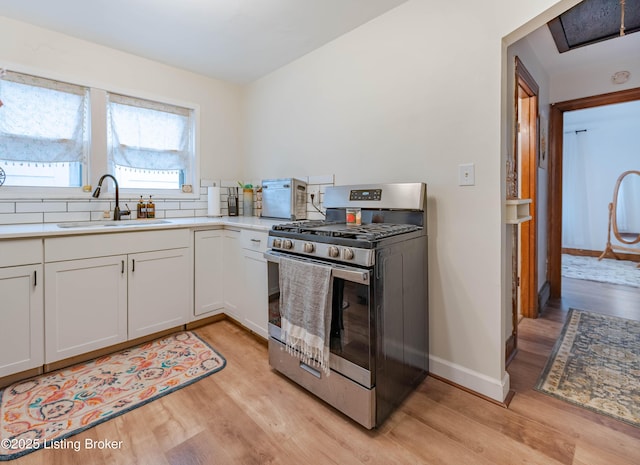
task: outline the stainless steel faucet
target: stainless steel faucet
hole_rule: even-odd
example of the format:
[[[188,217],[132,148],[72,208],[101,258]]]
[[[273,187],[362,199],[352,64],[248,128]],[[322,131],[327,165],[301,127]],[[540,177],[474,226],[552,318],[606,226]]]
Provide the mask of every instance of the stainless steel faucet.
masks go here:
[[[103,181],[107,176],[113,180],[115,187],[115,204],[113,220],[117,221],[121,220],[122,216],[131,215],[131,209],[125,212],[121,212],[119,205],[119,188],[118,183],[116,179],[113,175],[109,174],[105,174],[98,180],[98,185],[94,191],[91,197],[97,198],[99,197]]]

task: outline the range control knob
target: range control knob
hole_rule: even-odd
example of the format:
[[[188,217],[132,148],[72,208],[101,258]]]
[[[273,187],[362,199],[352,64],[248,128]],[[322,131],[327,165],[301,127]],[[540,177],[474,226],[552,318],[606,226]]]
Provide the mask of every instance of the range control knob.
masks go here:
[[[339,251],[338,247],[334,246],[330,246],[328,249],[328,256],[332,258],[336,258],[339,257]]]
[[[282,246],[282,240],[280,239],[274,239],[273,242],[273,247],[276,248],[281,248]]]
[[[289,250],[293,248],[293,243],[291,240],[287,239],[286,238],[283,242],[283,248]]]
[[[355,255],[353,250],[349,248],[345,248],[343,251],[343,258],[346,260],[351,260],[354,258],[354,254]]]
[[[306,253],[310,253],[314,252],[315,248],[314,244],[309,242],[306,242],[303,247],[304,252]]]

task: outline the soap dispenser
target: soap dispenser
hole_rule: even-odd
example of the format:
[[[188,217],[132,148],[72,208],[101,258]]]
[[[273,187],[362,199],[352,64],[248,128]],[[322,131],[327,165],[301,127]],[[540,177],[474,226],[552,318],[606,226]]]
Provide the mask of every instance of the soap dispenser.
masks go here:
[[[140,196],[140,199],[137,205],[137,218],[139,219],[143,219],[147,217],[147,208],[142,196]]]
[[[155,218],[155,205],[152,200],[152,196],[149,196],[149,200],[147,204],[145,205],[147,206],[146,210],[146,218]]]

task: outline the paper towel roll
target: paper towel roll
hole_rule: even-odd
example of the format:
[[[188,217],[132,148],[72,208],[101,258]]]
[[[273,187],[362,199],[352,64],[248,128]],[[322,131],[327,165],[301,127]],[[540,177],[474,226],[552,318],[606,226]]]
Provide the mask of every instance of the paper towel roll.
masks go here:
[[[213,187],[208,187],[207,195],[208,205],[208,211],[207,215],[211,217],[217,217],[221,216],[220,188],[215,186]]]

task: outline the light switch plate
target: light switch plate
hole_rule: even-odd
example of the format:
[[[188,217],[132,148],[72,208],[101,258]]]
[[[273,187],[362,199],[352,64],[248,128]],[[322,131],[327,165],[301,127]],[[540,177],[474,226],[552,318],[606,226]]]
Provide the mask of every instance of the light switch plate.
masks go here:
[[[471,186],[475,185],[475,168],[473,162],[468,164],[463,164],[459,165],[459,186]]]

